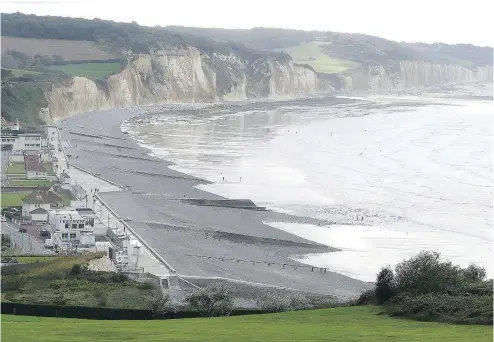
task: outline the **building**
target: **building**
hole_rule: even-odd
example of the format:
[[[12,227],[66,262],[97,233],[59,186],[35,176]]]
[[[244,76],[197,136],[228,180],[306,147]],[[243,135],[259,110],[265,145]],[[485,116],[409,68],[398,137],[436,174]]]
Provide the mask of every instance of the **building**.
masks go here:
[[[49,213],[49,222],[51,234],[54,244],[61,250],[72,248],[86,248],[95,246],[95,240],[94,227],[87,222],[87,218],[83,216],[76,210],[51,210]]]
[[[62,207],[63,203],[62,199],[52,191],[34,191],[24,198],[22,202],[22,216],[31,220],[36,223],[42,223],[48,221],[48,211],[52,209]]]
[[[41,159],[39,155],[24,155],[25,170],[26,178],[29,179],[44,179],[44,180],[48,179],[48,174],[46,169],[43,165],[40,160]]]
[[[47,139],[42,133],[36,132],[30,132],[10,130],[11,131],[2,131],[2,135],[1,140],[2,149],[8,149],[12,151],[12,154],[18,155],[22,155],[26,152],[40,153],[46,149],[48,144]]]

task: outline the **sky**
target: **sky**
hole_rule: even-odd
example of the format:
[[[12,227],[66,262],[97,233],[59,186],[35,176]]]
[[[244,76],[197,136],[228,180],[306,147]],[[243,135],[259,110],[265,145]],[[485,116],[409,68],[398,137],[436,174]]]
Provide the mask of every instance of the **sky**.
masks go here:
[[[271,27],[357,33],[364,33],[398,41],[434,43],[441,42],[453,44],[458,43],[468,43],[484,46],[494,46],[493,4],[491,0],[470,0],[466,1],[444,0],[415,0],[411,1],[389,0],[306,0],[302,1],[276,0],[165,0],[158,1],[148,0],[127,1],[123,0],[28,0],[20,0],[6,1],[0,0],[1,11],[9,13],[18,11],[33,14],[105,19],[128,22],[135,21],[141,25],[153,26],[158,25],[162,26],[175,25],[185,26],[234,28]]]

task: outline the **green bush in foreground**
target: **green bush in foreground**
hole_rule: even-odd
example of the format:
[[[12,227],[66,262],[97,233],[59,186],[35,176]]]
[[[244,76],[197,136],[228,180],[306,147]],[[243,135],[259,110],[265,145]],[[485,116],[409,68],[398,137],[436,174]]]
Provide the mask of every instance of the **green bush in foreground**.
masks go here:
[[[449,262],[441,261],[439,253],[435,252],[422,251],[416,256],[397,264],[394,271],[389,267],[383,268],[378,274],[375,288],[363,293],[355,304],[382,304],[390,315],[400,316],[423,321],[435,321],[466,324],[493,324],[493,297],[492,280],[484,281],[486,273],[483,268],[473,264],[464,269]]]

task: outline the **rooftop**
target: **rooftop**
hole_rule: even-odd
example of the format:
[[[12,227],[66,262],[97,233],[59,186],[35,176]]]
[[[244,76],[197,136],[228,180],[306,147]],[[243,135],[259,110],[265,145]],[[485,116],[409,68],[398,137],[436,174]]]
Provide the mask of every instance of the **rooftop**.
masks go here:
[[[33,210],[29,213],[32,214],[46,214],[48,211],[43,208],[37,208]]]
[[[24,155],[24,157],[25,167],[26,171],[32,171],[45,172],[47,171],[45,167],[40,163],[38,155]]]

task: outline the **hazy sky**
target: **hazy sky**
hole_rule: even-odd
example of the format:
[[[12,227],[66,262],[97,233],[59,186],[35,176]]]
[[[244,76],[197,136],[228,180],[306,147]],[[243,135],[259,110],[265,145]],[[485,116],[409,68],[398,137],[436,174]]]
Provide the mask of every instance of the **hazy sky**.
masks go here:
[[[144,0],[131,1],[119,0],[107,0],[25,1],[21,0],[5,1],[0,0],[1,12],[21,12],[35,14],[107,19],[126,22],[135,21],[142,25],[175,25],[205,27],[248,28],[261,26],[299,29],[304,30],[322,30],[365,33],[399,41],[419,41],[431,43],[438,41],[449,43],[468,43],[494,46],[494,37],[493,16],[491,0],[470,0],[466,1],[444,0],[411,0],[405,1],[393,0],[306,0],[302,1],[276,0],[164,0],[160,1]]]

